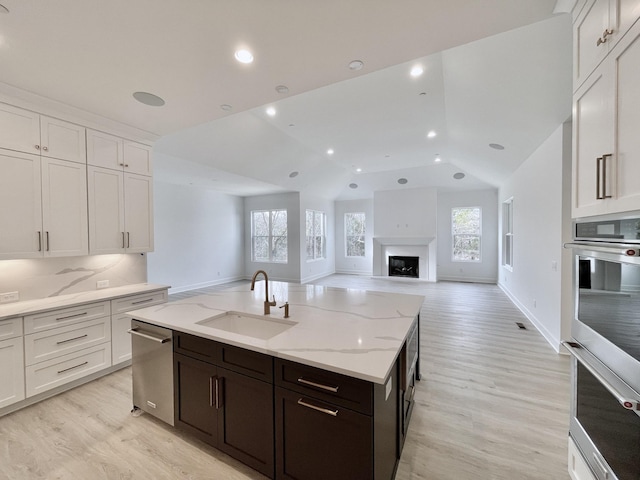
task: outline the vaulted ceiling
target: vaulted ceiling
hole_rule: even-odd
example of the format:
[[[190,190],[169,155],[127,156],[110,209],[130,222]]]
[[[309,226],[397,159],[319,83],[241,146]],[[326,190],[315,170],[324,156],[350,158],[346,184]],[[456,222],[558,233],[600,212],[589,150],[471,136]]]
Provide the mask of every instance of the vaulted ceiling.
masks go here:
[[[0,82],[157,134],[156,177],[160,180],[213,188],[239,195],[297,190],[330,198],[355,198],[370,196],[373,191],[428,186],[449,189],[483,188],[499,185],[571,112],[571,36],[569,15],[553,15],[555,0],[394,0],[330,0],[322,2],[306,0],[190,0],[184,3],[161,0],[0,0],[10,13],[0,15]],[[161,108],[140,104],[131,95],[136,91],[152,92],[167,101]],[[250,65],[239,64],[232,55],[240,46],[251,50],[256,60]],[[364,68],[352,71],[348,66],[352,60],[362,60]],[[408,75],[416,64],[425,70],[419,78]],[[288,93],[277,93],[277,85],[287,85]],[[275,117],[265,114],[267,106],[275,107]],[[504,145],[504,150],[489,148],[490,143]],[[454,180],[454,173],[465,173],[463,180]]]

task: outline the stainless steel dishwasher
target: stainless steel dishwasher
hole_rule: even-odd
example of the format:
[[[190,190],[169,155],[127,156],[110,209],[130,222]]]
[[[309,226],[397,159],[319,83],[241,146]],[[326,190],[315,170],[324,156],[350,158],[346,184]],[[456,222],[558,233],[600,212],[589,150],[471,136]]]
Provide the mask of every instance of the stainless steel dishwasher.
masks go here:
[[[173,426],[174,422],[173,366],[172,330],[149,324],[132,319],[130,333],[132,337],[132,359],[133,401],[134,411],[138,409],[148,413]]]

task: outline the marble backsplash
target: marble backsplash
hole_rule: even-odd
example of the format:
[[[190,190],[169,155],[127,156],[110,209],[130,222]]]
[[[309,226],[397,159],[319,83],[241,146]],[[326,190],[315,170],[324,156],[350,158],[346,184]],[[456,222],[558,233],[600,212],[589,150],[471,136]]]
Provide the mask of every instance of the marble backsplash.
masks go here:
[[[123,286],[147,282],[147,254],[114,254],[110,255],[13,260],[0,261],[0,293],[19,291],[19,301],[47,298],[61,295],[96,290],[98,281],[109,280],[109,287]]]

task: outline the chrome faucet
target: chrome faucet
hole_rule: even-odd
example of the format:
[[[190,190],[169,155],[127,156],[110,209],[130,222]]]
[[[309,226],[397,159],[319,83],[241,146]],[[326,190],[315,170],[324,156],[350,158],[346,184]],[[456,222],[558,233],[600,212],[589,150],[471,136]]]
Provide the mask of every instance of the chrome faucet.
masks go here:
[[[270,306],[276,306],[275,295],[273,297],[273,301],[269,301],[268,280],[267,273],[263,270],[257,270],[254,274],[252,278],[250,291],[254,291],[256,278],[261,272],[264,276],[265,280],[265,295],[264,310],[264,314],[266,315],[270,314]]]

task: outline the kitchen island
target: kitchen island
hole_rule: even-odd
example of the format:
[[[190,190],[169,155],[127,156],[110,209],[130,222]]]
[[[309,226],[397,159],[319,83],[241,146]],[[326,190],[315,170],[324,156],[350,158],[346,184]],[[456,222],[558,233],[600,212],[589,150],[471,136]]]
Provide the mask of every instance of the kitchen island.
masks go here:
[[[393,478],[409,420],[414,382],[418,376],[418,317],[424,297],[420,296],[273,282],[267,283],[278,304],[265,316],[265,282],[258,282],[254,291],[244,286],[137,310],[130,314],[135,320],[173,330],[175,424],[260,471],[271,478],[353,478],[388,480]],[[288,302],[289,318],[284,318],[285,308],[277,308]]]

